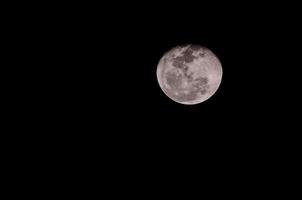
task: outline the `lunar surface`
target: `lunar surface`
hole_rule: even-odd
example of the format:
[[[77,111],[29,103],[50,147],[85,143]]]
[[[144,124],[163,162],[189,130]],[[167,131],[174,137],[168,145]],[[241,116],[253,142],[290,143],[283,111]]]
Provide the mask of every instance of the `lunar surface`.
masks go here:
[[[198,45],[186,45],[182,46],[179,46],[172,49],[163,55],[157,67],[157,79],[162,90],[168,97],[176,102],[187,105],[197,104],[205,101],[211,97],[218,89],[222,78],[222,67],[219,60],[212,51],[205,47]]]

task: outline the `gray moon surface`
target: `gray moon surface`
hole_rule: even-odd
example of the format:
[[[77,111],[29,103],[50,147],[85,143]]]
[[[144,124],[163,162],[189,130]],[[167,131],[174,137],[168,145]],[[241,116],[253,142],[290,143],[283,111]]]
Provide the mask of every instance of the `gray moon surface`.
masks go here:
[[[205,101],[211,97],[219,88],[222,78],[222,67],[221,63],[215,54],[209,49],[200,45],[196,45],[188,44],[189,45],[184,45],[173,48],[164,54],[160,60],[157,67],[157,79],[161,89],[169,98],[178,103],[189,105],[197,104]]]

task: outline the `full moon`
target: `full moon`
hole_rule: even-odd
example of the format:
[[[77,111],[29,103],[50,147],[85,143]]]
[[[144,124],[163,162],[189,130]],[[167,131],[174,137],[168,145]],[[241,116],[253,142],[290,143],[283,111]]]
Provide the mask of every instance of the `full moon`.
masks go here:
[[[189,45],[178,46],[165,53],[160,60],[157,69],[157,79],[162,90],[169,98],[178,103],[189,105],[197,104],[205,101],[211,97],[218,89],[222,78],[222,67],[220,62],[216,55],[212,51],[205,47],[198,45],[189,44]]]

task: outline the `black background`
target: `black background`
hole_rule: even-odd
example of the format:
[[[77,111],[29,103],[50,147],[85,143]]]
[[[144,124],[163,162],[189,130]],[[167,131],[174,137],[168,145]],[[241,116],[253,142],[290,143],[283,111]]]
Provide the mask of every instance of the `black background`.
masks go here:
[[[71,134],[84,139],[98,141],[107,136],[113,142],[117,140],[127,141],[135,145],[161,143],[163,148],[174,144],[169,140],[176,140],[176,145],[199,148],[203,142],[209,149],[213,145],[219,150],[227,150],[231,145],[249,149],[256,143],[261,144],[264,149],[274,139],[281,140],[291,128],[291,123],[295,123],[295,117],[291,112],[298,112],[298,107],[294,107],[297,97],[293,98],[299,78],[295,78],[299,67],[297,49],[299,32],[296,25],[298,19],[294,8],[280,5],[260,5],[256,4],[238,5],[205,4],[201,5],[172,5],[127,4],[116,7],[100,5],[75,4],[52,6],[41,5],[35,12],[27,12],[25,18],[17,17],[19,31],[14,32],[21,45],[20,52],[26,52],[20,61],[27,63],[27,67],[22,68],[20,74],[25,73],[32,77],[27,79],[31,86],[21,84],[21,91],[25,91],[23,103],[29,110],[23,114],[38,120],[37,127],[66,132],[62,136]],[[199,44],[209,48],[220,58],[223,68],[223,79],[220,87],[213,97],[204,103],[193,106],[182,105],[172,101],[161,91],[156,78],[156,67],[162,55],[172,47],[188,43]],[[280,12],[287,10],[287,14]]]
[[[241,132],[252,132],[266,136],[267,129],[272,128],[288,114],[296,98],[292,98],[299,63],[294,60],[299,56],[295,48],[298,43],[295,13],[281,14],[281,7],[269,5],[244,5],[234,8],[210,5],[198,6],[187,9],[177,6],[169,8],[145,5],[131,6],[127,4],[114,11],[109,8],[109,12],[98,10],[102,5],[95,7],[86,5],[82,8],[65,6],[58,10],[56,15],[47,15],[29,28],[37,27],[33,38],[39,41],[36,51],[40,55],[34,71],[42,65],[46,66],[40,69],[44,74],[38,78],[47,80],[50,93],[40,90],[48,96],[44,99],[56,112],[51,115],[62,119],[66,115],[67,121],[71,123],[75,120],[77,125],[91,123],[88,127],[106,126],[112,124],[113,128],[122,125],[128,126],[126,130],[144,132],[150,128],[161,135],[165,135],[159,129],[166,127],[167,134],[175,131],[181,135],[191,134],[197,137],[204,135],[210,136],[213,127],[219,127],[216,133],[224,137],[232,132],[237,136],[246,135]],[[175,103],[165,96],[159,87],[156,78],[156,69],[159,59],[169,48],[186,43],[201,44],[211,49],[221,60],[223,67],[223,79],[219,90],[210,100],[195,106],[186,106]],[[185,134],[177,128],[188,129]]]
[[[230,178],[232,173],[242,173],[250,177],[262,174],[273,177],[277,166],[296,162],[293,158],[298,149],[298,121],[300,112],[299,99],[299,51],[300,37],[298,27],[299,17],[294,5],[233,3],[225,5],[216,2],[212,4],[179,4],[159,5],[145,3],[135,4],[124,3],[110,6],[101,4],[85,5],[76,3],[64,5],[35,5],[35,12],[25,11],[24,17],[17,17],[14,26],[18,29],[11,34],[15,39],[17,50],[24,55],[15,62],[22,62],[24,67],[16,70],[22,79],[22,84],[16,83],[18,98],[14,98],[15,110],[12,115],[22,122],[18,127],[31,133],[16,138],[34,143],[33,152],[43,152],[43,157],[50,157],[63,163],[72,163],[81,160],[91,166],[106,166],[122,176],[127,168],[134,171],[145,170],[149,167],[171,174],[173,166],[187,165]],[[181,105],[169,99],[161,90],[156,79],[156,67],[162,55],[173,47],[187,43],[198,44],[208,47],[216,54],[222,63],[223,71],[222,82],[218,90],[209,100],[194,106]],[[123,166],[122,172],[119,166]]]

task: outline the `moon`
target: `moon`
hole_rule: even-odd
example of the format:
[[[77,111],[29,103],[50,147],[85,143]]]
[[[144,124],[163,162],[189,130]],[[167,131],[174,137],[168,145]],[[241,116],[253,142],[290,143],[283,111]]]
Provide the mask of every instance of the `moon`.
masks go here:
[[[209,49],[200,45],[187,44],[187,45],[178,46],[173,48],[164,54],[160,60],[157,67],[157,79],[161,89],[166,95],[168,97],[174,101],[181,104],[190,105],[198,104],[207,100],[218,90],[222,79],[222,67],[221,63],[215,54]]]

